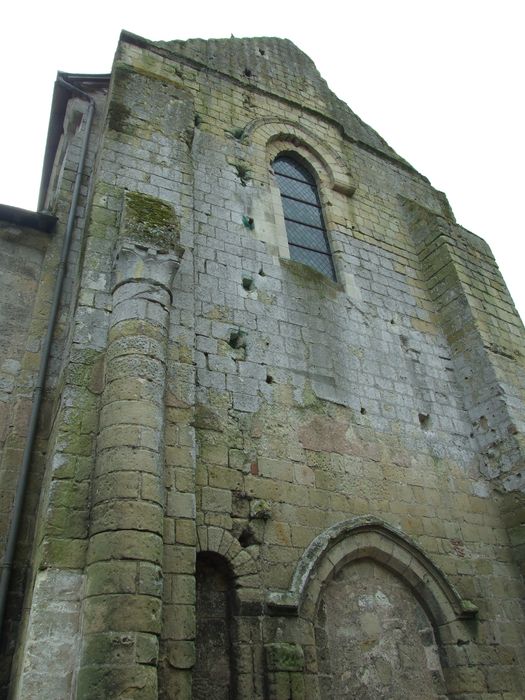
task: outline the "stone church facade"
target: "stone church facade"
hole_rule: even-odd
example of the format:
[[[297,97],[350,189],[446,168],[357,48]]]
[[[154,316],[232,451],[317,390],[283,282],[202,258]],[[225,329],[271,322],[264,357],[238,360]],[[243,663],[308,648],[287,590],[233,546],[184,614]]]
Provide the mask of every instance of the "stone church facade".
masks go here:
[[[1,680],[4,696],[19,699],[323,699],[516,699],[525,697],[523,612],[525,392],[523,327],[486,243],[457,224],[445,197],[332,94],[310,60],[287,40],[265,39],[153,42],[123,32],[111,76],[60,74],[55,86],[38,213],[0,206],[0,328],[0,537],[6,550]]]

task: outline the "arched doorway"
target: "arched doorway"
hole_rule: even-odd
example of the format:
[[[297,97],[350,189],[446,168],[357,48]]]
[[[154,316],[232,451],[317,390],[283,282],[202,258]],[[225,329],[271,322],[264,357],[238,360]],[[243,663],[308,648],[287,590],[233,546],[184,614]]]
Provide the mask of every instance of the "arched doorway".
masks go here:
[[[197,700],[231,700],[234,696],[234,682],[231,649],[232,597],[231,574],[226,561],[219,555],[209,552],[202,552],[197,555],[196,572],[196,660],[192,675],[192,699]]]

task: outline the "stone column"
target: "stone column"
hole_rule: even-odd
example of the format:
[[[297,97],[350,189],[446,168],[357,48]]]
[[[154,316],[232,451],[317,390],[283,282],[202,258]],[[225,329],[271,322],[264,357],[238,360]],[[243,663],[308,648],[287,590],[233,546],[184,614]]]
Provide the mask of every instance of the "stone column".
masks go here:
[[[76,695],[83,700],[96,700],[120,697],[157,700],[157,676],[158,648],[161,620],[163,520],[163,471],[164,399],[166,375],[166,360],[172,278],[179,265],[178,256],[124,241],[120,245],[115,263],[112,295],[113,307],[109,330],[104,393],[102,399],[92,502],[91,525],[83,616],[83,647]]]

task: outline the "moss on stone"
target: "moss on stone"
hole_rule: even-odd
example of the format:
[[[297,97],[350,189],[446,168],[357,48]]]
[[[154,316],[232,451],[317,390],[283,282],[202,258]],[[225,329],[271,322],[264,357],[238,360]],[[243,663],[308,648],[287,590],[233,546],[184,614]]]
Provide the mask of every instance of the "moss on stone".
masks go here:
[[[135,192],[131,192],[126,195],[127,204],[131,213],[135,216],[136,219],[150,226],[169,226],[172,222],[173,216],[173,212],[171,207],[165,203],[153,197]]]
[[[180,231],[180,223],[172,207],[158,198],[136,192],[127,192],[125,196],[125,210],[124,230],[125,235],[130,236],[136,241],[151,245],[157,248],[171,248],[177,245]]]
[[[243,187],[245,187],[250,179],[250,174],[249,170],[245,164],[241,163],[235,163],[234,166],[236,174],[240,181]]]
[[[131,112],[127,106],[117,101],[112,101],[108,108],[108,125],[110,129],[117,132],[121,132],[125,131],[126,124]]]
[[[295,644],[280,642],[282,643],[270,643],[265,645],[267,665],[269,671],[277,672],[282,671],[294,672],[295,671],[301,671],[304,667],[304,654],[302,649],[299,645]]]
[[[57,479],[52,482],[49,502],[51,509],[56,508],[65,508],[71,510],[84,510],[87,508],[89,495],[88,490],[89,482],[84,482],[80,483],[69,479]]]
[[[47,566],[68,569],[82,569],[85,564],[85,558],[87,550],[88,539],[63,539],[54,537],[44,539],[41,546],[42,557],[41,560],[41,569]]]

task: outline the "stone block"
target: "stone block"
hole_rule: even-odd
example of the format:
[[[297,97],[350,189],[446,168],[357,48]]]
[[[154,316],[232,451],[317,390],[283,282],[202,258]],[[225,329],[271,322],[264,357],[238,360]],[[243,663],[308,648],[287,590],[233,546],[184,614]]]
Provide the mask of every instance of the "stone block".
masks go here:
[[[136,655],[136,640],[137,636],[135,633],[117,632],[95,632],[86,637],[83,652],[86,658],[89,658],[91,664],[95,666],[111,665],[118,666],[132,666],[135,661]]]
[[[143,472],[154,474],[159,474],[160,470],[160,456],[158,451],[148,450],[138,445],[135,447],[131,446],[113,447],[100,452],[97,461],[97,469],[100,474],[106,474],[112,472],[128,472],[132,471]],[[140,434],[136,437],[140,440]]]
[[[141,473],[133,471],[119,471],[98,475],[95,480],[93,490],[93,503],[95,504],[116,499],[136,498],[140,491]]]
[[[158,430],[162,427],[162,412],[159,406],[147,401],[123,400],[117,400],[103,406],[100,416],[100,428],[110,427],[115,425],[124,424],[149,427]]]
[[[137,591],[137,563],[133,561],[104,561],[90,564],[87,569],[87,573],[86,596],[92,596],[114,593],[133,593]]]
[[[163,576],[161,567],[155,564],[152,564],[148,562],[138,562],[138,574],[136,583],[138,592],[144,595],[148,595],[161,598],[163,582]]]
[[[104,502],[95,506],[92,511],[92,522],[91,529],[92,533],[96,533],[110,530],[147,531],[161,535],[163,531],[163,510],[160,504],[142,500],[113,500]]]
[[[242,489],[243,483],[243,473],[229,467],[223,467],[211,464],[208,468],[208,478],[210,486],[221,489],[238,490]]]
[[[126,425],[112,425],[111,427],[101,430],[98,437],[97,444],[99,450],[128,446],[139,447],[146,449],[155,450],[158,446],[158,433],[155,429],[144,426]]]
[[[189,447],[173,446],[167,446],[165,449],[165,456],[166,464],[170,466],[193,468],[194,462],[193,450]]]
[[[86,560],[86,555],[88,548],[88,539],[73,539],[59,538],[48,536],[43,541],[41,545],[41,565],[44,567],[52,567],[60,569],[78,569],[84,567]]]
[[[294,465],[293,463],[281,460],[270,459],[261,457],[258,461],[259,472],[260,476],[281,481],[293,482],[294,478]]]
[[[184,518],[195,519],[195,497],[193,493],[180,493],[173,490],[168,496],[167,514],[177,518]]]
[[[195,607],[192,605],[185,605],[173,604],[164,606],[164,618],[163,633],[166,638],[170,640],[181,640],[193,641],[195,637]]]
[[[198,454],[199,458],[202,462],[219,465],[226,466],[228,465],[228,448],[226,445],[208,444],[200,445]]]
[[[168,641],[166,644],[167,657],[170,665],[175,668],[184,669],[191,669],[195,663],[195,643],[192,641]]]
[[[195,549],[189,546],[178,545],[166,545],[164,548],[164,573],[187,574],[194,574],[195,566]]]
[[[103,594],[87,598],[84,604],[84,627],[86,634],[110,631],[119,632],[143,632],[155,634],[159,634],[161,625],[161,599],[149,595],[127,594],[109,595]]]
[[[144,664],[153,666],[157,665],[159,653],[159,640],[157,635],[137,633],[136,638],[136,661],[140,664]]]
[[[206,511],[231,513],[232,505],[232,493],[228,490],[209,487],[206,486],[202,488],[202,500],[201,507]]]
[[[101,700],[99,698],[126,697],[130,700],[158,700],[157,671],[155,667],[139,664],[127,666],[86,666],[80,669],[78,676],[77,693],[78,700]]]
[[[190,520],[177,520],[175,527],[175,532],[176,542],[179,544],[194,546],[197,541],[197,536],[194,519]]]
[[[162,538],[154,533],[143,531],[128,530],[130,531],[109,531],[97,533],[91,538],[88,556],[88,562],[115,560],[124,559],[144,561],[160,564],[162,560]]]
[[[184,605],[191,605],[195,604],[196,592],[196,585],[194,576],[190,575],[173,575],[171,578],[173,603]]]

